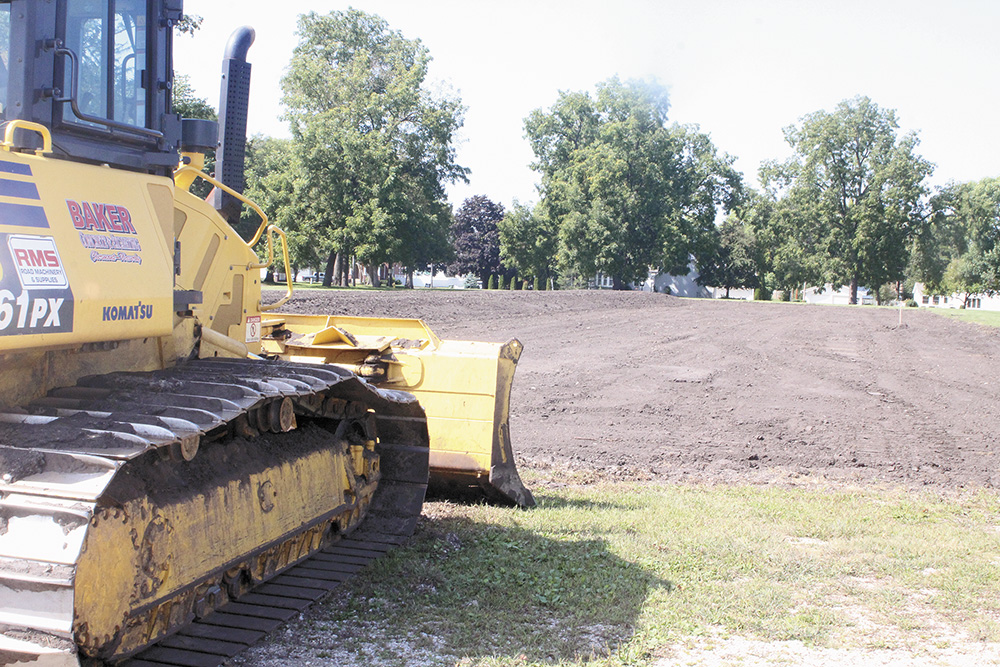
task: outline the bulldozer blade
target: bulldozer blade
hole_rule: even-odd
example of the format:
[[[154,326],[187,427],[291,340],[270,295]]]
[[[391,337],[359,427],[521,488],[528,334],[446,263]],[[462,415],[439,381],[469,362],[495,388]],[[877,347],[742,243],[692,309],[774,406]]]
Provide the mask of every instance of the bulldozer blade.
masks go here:
[[[523,507],[534,507],[534,497],[521,481],[514,459],[509,422],[509,406],[514,373],[523,348],[517,339],[501,343],[441,340],[419,319],[287,314],[282,313],[263,323],[264,335],[262,340],[265,353],[298,362],[334,364],[352,370],[381,388],[398,389],[415,395],[426,413],[430,444],[430,490],[438,495],[465,496],[471,493],[495,502]]]
[[[411,389],[427,412],[431,444],[430,461],[430,487],[433,492],[446,495],[476,487],[491,501],[532,508],[536,501],[522,482],[515,464],[509,426],[509,404],[514,372],[522,350],[522,344],[515,339],[503,344],[476,343],[443,340],[437,354],[425,360],[425,378],[421,386]]]

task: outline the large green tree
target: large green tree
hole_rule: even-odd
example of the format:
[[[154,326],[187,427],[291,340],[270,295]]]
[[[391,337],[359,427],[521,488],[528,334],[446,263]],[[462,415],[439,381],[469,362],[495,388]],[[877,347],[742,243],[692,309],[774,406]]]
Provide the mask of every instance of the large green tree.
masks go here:
[[[336,254],[352,255],[367,266],[375,281],[375,266],[384,262],[425,263],[443,260],[450,214],[443,187],[447,183],[466,179],[467,171],[456,163],[453,138],[463,121],[464,108],[457,99],[432,94],[424,87],[430,55],[420,41],[406,39],[378,16],[350,9],[322,15],[312,12],[298,18],[298,42],[282,86],[294,144],[302,166],[302,193],[306,202],[303,221],[327,255],[326,284],[331,282]]]
[[[908,247],[922,217],[922,199],[926,193],[924,183],[933,166],[915,153],[919,139],[912,133],[899,136],[895,111],[880,108],[866,96],[840,102],[833,112],[818,111],[804,117],[799,124],[785,128],[785,138],[796,154],[787,162],[775,168],[783,171],[789,186],[781,210],[791,224],[785,241],[813,258],[801,258],[807,264],[814,259],[821,267],[822,278],[836,286],[850,285],[852,303],[857,303],[857,288],[861,283],[875,290],[886,282],[902,280],[909,255]]]
[[[542,213],[541,207],[530,207],[515,201],[513,207],[508,210],[498,225],[500,249],[500,257],[504,264],[512,268],[524,279],[535,278],[541,287],[555,277],[555,270],[558,235],[558,230],[553,220]]]
[[[773,290],[782,290],[786,297],[808,285],[824,284],[821,260],[815,249],[820,244],[815,235],[816,227],[801,225],[797,210],[787,192],[791,181],[784,165],[768,162],[761,166],[758,176],[763,188],[762,192],[750,191],[739,209],[740,218],[752,228],[757,243],[758,275],[760,279],[760,298],[769,299]]]
[[[534,110],[524,122],[536,159],[533,167],[541,172],[541,213],[558,224],[559,262],[561,272],[588,278],[600,272],[611,276],[616,288],[625,288],[628,282],[644,279],[650,266],[686,272],[689,256],[707,250],[706,237],[713,232],[718,206],[730,206],[738,199],[741,178],[732,167],[733,158],[718,153],[708,137],[692,126],[667,126],[667,98],[665,90],[649,83],[611,79],[598,85],[596,97],[580,92],[562,93],[550,110]]]
[[[274,223],[286,233],[291,266],[285,268],[280,253],[275,248],[276,268],[294,275],[299,268],[318,266],[326,258],[319,253],[323,243],[317,243],[314,235],[317,231],[306,224],[307,201],[302,195],[304,187],[304,173],[292,140],[258,135],[250,138],[247,145],[245,194],[262,208],[269,217],[269,221]],[[239,230],[244,239],[249,239],[257,230],[260,220],[250,207],[243,207]],[[264,240],[258,250],[262,257]]]
[[[979,181],[966,183],[951,183],[940,190],[931,200],[931,211],[914,243],[910,269],[915,279],[925,282],[930,290],[947,293],[954,292],[964,293],[966,301],[971,294],[992,294],[1000,292],[1000,178],[985,178]]]
[[[758,269],[758,251],[753,229],[734,213],[728,216],[719,227],[713,250],[704,254],[697,264],[699,275],[697,279],[698,284],[726,288],[725,297],[729,298],[731,288],[759,288]]]

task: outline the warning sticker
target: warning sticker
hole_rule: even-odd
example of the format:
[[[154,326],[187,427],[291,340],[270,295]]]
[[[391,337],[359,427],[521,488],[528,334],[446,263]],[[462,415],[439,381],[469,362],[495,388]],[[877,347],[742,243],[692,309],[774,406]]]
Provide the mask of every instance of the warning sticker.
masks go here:
[[[260,342],[261,334],[261,316],[248,316],[246,320],[246,337],[245,342]]]

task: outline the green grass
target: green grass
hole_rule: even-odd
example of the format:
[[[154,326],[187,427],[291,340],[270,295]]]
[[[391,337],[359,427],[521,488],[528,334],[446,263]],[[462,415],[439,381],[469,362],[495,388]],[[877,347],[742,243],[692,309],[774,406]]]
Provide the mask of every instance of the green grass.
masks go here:
[[[811,646],[901,648],[915,641],[950,642],[937,631],[944,624],[978,640],[1000,641],[1000,498],[988,492],[954,498],[900,491],[605,484],[566,487],[535,478],[539,507],[531,511],[430,502],[413,543],[376,563],[351,584],[346,594],[325,603],[326,630],[342,632],[363,617],[379,619],[374,628],[338,639],[339,646],[406,645],[424,652],[426,665],[650,665],[669,646],[701,637],[737,636],[765,640],[799,640]],[[384,658],[379,664],[407,664],[407,657]]]
[[[987,326],[1000,327],[1000,311],[988,311],[968,309],[946,309],[930,308],[928,311],[944,316],[971,322]]]

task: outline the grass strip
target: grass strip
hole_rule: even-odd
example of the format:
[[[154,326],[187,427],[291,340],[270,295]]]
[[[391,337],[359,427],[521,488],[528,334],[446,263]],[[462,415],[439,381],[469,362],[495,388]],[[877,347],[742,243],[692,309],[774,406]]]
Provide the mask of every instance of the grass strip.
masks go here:
[[[576,486],[528,473],[540,506],[531,511],[430,501],[414,542],[381,560],[321,607],[305,631],[304,656],[339,659],[343,664],[400,665],[649,665],[670,654],[673,647],[702,638],[739,637],[768,642],[799,642],[807,646],[859,649],[909,649],[924,645],[946,648],[954,641],[1000,642],[1000,499],[990,491],[948,496],[899,490],[600,483]]]
[[[990,311],[970,309],[959,309],[929,308],[928,311],[944,316],[962,320],[986,326],[1000,327],[1000,311]]]

